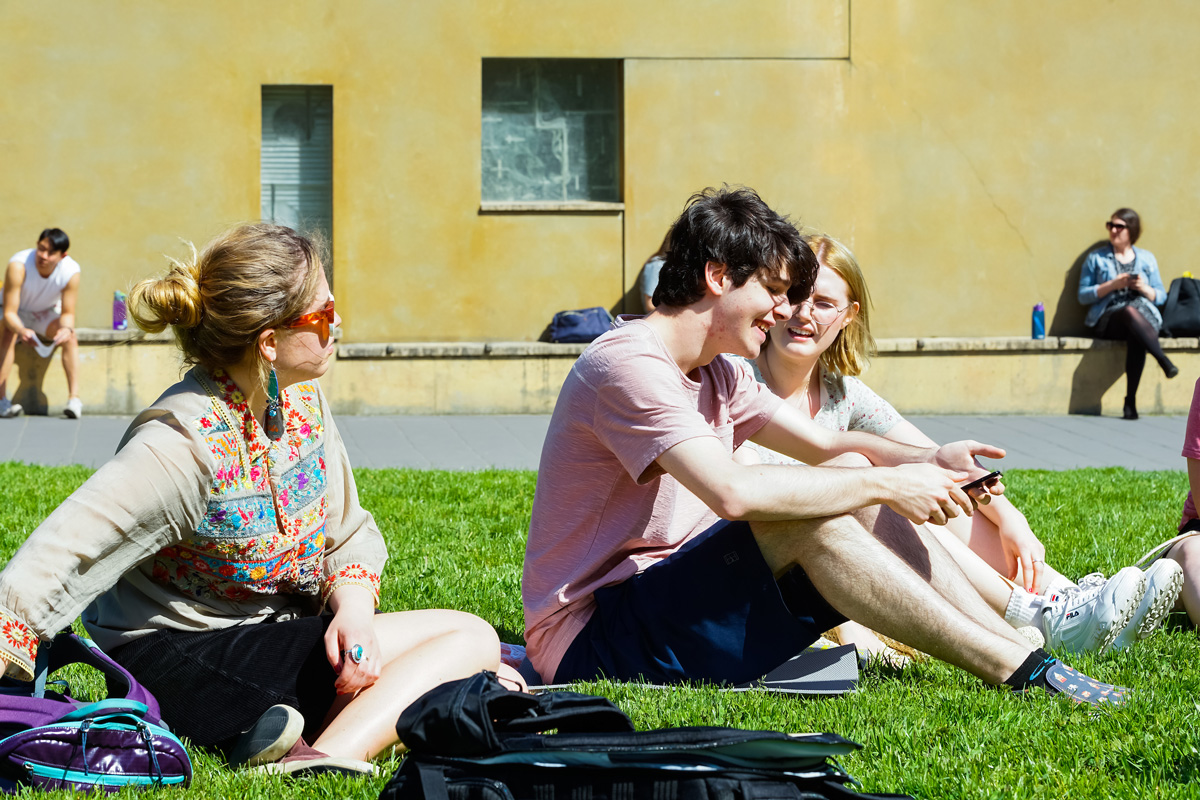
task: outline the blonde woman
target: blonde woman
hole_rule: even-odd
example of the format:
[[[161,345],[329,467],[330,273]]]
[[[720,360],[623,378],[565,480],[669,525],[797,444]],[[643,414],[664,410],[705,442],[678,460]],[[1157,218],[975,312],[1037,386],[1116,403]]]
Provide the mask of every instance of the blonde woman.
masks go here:
[[[955,557],[988,603],[1016,627],[1035,625],[1051,646],[1080,651],[1125,647],[1156,629],[1180,592],[1177,578],[1167,566],[1154,576],[1148,592],[1146,578],[1133,566],[1123,569],[1106,582],[1099,576],[1088,576],[1081,588],[1045,563],[1045,550],[1021,512],[1001,495],[979,509],[981,513],[953,518],[944,526],[929,526]],[[905,443],[926,446],[935,444],[860,380],[874,346],[869,323],[870,301],[865,279],[852,253],[841,243],[827,236],[813,236],[807,240],[820,265],[812,296],[794,308],[793,318],[772,328],[767,342],[753,366],[757,377],[780,396],[820,424],[835,430],[862,430]],[[872,653],[883,651],[883,644],[867,630],[851,623],[844,636]],[[786,463],[786,458],[755,445],[757,457],[767,463]]]
[[[156,695],[167,723],[194,743],[222,750],[233,763],[291,774],[322,771],[371,772],[368,760],[396,743],[395,719],[412,700],[441,682],[499,666],[497,635],[484,621],[465,613],[437,610],[376,614],[380,577],[387,555],[379,529],[360,503],[346,452],[319,382],[333,354],[333,328],[341,324],[318,253],[310,240],[285,227],[261,224],[235,228],[173,266],[164,277],[140,282],[129,295],[133,319],[147,332],[172,327],[190,371],[132,422],[116,454],[34,531],[0,575],[0,652],[9,673],[30,678],[39,643],[70,624],[80,613],[91,636]]]

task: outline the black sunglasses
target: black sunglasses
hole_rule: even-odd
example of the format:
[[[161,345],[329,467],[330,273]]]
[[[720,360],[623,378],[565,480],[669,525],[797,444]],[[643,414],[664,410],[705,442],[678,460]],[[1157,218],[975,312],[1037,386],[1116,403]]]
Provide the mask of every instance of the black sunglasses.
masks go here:
[[[1105,223],[1105,227],[1110,231],[1119,230],[1124,230],[1128,228],[1126,224],[1118,222],[1114,222],[1110,220]]]

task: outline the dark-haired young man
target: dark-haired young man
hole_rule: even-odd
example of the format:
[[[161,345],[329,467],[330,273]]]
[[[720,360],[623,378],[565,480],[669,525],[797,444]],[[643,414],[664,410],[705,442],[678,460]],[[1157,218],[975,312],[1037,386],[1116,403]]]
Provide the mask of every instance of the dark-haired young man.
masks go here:
[[[771,327],[791,317],[793,304],[810,294],[818,264],[793,227],[748,189],[709,189],[693,197],[671,231],[670,249],[654,298],[657,309],[645,318],[627,318],[594,342],[575,364],[560,393],[543,449],[524,566],[523,589],[528,655],[543,678],[557,682],[601,676],[668,682],[695,679],[737,683],[761,677],[848,617],[998,684],[1020,689],[1040,685],[1089,703],[1120,704],[1125,690],[1088,680],[1024,640],[985,604],[944,549],[922,539],[909,522],[941,522],[973,507],[957,483],[981,474],[972,456],[1002,457],[1003,451],[974,442],[957,442],[935,450],[911,447],[867,434],[837,433],[820,428],[759,385],[748,371],[719,354],[757,355]],[[733,451],[748,438],[812,464],[842,457],[844,466],[745,466],[734,461]]]
[[[77,418],[82,415],[82,405],[78,395],[78,345],[75,333],[75,313],[80,277],[80,265],[67,254],[70,244],[68,235],[57,227],[42,230],[35,247],[18,252],[9,260],[0,297],[3,309],[3,324],[0,328],[0,418],[17,417],[24,409],[8,399],[6,383],[14,362],[15,346],[18,340],[36,348],[40,343],[39,336],[62,349],[62,362],[67,381],[69,398],[64,411],[66,417]]]

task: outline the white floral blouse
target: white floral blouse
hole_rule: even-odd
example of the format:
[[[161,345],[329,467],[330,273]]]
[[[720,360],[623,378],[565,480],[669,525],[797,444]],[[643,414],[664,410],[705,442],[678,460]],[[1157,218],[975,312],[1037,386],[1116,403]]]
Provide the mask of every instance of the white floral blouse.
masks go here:
[[[822,381],[822,404],[813,419],[817,424],[827,429],[839,431],[861,431],[883,436],[904,418],[885,400],[857,378],[838,375],[825,370],[823,366],[818,365]],[[796,464],[796,460],[752,442],[747,442],[746,446],[756,452],[764,464]],[[752,370],[756,379],[761,383],[765,381],[756,363],[752,360],[742,359]]]

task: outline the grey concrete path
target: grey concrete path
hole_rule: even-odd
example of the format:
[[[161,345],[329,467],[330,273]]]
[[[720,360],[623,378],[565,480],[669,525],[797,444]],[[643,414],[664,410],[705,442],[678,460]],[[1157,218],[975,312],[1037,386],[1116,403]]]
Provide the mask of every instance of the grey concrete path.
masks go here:
[[[971,438],[1007,448],[1008,455],[999,465],[1004,468],[1034,468],[1058,470],[1089,466],[1119,466],[1137,470],[1185,469],[1180,453],[1185,426],[1184,417],[1144,417],[1134,423],[1107,417],[1063,416],[944,416],[909,418],[937,442]],[[400,467],[471,470],[491,467],[536,470],[549,416],[344,416],[337,418],[353,464],[363,467]],[[130,418],[85,416],[81,421],[33,416],[0,421],[0,460],[49,465],[80,464],[96,468],[114,452]]]

